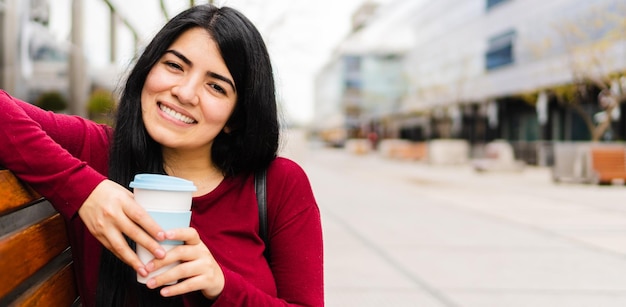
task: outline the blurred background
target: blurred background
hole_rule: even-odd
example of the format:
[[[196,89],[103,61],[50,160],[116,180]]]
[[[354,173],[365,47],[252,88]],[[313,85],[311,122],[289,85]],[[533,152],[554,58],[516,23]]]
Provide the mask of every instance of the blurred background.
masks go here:
[[[626,306],[626,193],[626,0],[216,0],[211,3],[238,8],[255,23],[266,40],[274,66],[284,130],[282,154],[299,162],[307,169],[324,218],[327,296],[329,306]],[[15,96],[53,111],[75,114],[110,123],[109,111],[114,108],[120,83],[133,60],[166,20],[189,6],[210,1],[155,0],[0,0],[0,87]]]
[[[349,141],[368,139],[374,148],[383,142],[383,149],[396,149],[416,158],[421,155],[405,145],[442,139],[455,140],[460,154],[469,158],[485,158],[487,144],[496,140],[507,140],[517,158],[530,165],[553,166],[562,141],[622,141],[626,136],[623,102],[626,96],[626,24],[626,0],[505,1],[501,0],[444,1],[406,0],[286,1],[216,0],[214,4],[232,6],[241,10],[255,22],[266,39],[275,67],[278,95],[285,127],[304,129],[307,134],[330,146],[363,149],[363,143]],[[56,101],[58,111],[93,117],[99,116],[117,89],[134,57],[169,17],[192,5],[208,1],[143,0],[139,1],[100,0],[1,0],[0,5],[0,68],[0,86],[19,98],[41,104],[48,100]]]
[[[84,115],[84,103],[73,99],[71,95],[88,94],[95,88],[112,90],[118,87],[121,74],[130,66],[137,51],[142,49],[169,18],[191,5],[205,3],[210,1],[150,0],[127,1],[111,0],[85,0],[81,1],[63,0],[30,0],[26,1],[2,0],[0,4],[3,54],[1,65],[3,73],[0,85],[18,97],[34,102],[44,92],[58,91],[68,100],[68,112]],[[351,14],[362,4],[362,0],[349,0],[336,3],[329,1],[298,1],[276,0],[268,1],[234,0],[216,0],[214,4],[231,6],[240,10],[254,22],[262,33],[270,50],[275,68],[280,100],[287,122],[301,125],[308,124],[313,119],[313,78],[322,65],[327,61],[336,45],[347,36],[351,28]]]

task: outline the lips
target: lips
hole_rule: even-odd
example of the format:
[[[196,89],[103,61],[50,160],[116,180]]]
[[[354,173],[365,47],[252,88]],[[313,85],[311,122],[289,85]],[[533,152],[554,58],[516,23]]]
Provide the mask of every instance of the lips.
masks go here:
[[[160,103],[158,105],[160,109],[161,110],[172,118],[187,124],[192,124],[197,123],[195,120],[172,109]]]

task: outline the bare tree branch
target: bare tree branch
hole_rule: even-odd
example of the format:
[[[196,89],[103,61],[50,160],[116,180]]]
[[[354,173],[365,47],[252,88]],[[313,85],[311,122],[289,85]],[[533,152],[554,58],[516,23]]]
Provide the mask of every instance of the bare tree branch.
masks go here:
[[[136,29],[129,21],[126,17],[118,13],[115,7],[111,2],[110,0],[103,0],[105,3],[109,8],[111,12],[117,15],[122,22],[131,33],[133,37],[134,43],[134,51],[136,54],[138,47],[139,39],[139,35],[137,30]]]
[[[160,4],[160,8],[163,15],[166,21],[170,19],[169,16],[166,5],[165,4],[164,0],[160,0],[159,2]]]
[[[610,9],[606,6],[599,6],[589,14],[573,20],[562,20],[555,25],[555,30],[560,36],[567,51],[569,64],[572,72],[572,80],[574,87],[564,87],[561,93],[556,95],[559,102],[577,112],[587,126],[592,137],[592,141],[599,141],[607,130],[611,128],[613,110],[618,107],[626,98],[626,86],[620,85],[626,71],[611,72],[611,63],[607,56],[615,42],[623,39],[626,27],[626,20],[623,16],[623,12],[626,12],[626,7],[619,7],[615,13],[615,8]],[[597,101],[602,113],[592,115],[582,107],[583,102],[590,100]],[[590,97],[590,85],[601,91],[599,97]],[[593,29],[600,30],[594,32]]]

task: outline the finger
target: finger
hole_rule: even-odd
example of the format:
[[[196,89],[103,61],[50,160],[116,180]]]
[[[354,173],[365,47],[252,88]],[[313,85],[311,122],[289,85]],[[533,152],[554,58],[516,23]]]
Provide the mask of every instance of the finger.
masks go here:
[[[164,240],[164,231],[154,219],[149,215],[145,209],[135,202],[132,202],[132,204],[126,204],[123,208],[125,214],[135,223],[145,230],[149,234],[154,238],[160,240]]]
[[[113,224],[105,223],[102,219],[94,224],[87,224],[90,231],[101,243],[102,245],[127,264],[136,269],[144,266],[132,250],[123,236],[120,229],[119,231]],[[104,226],[109,225],[111,226]]]
[[[224,284],[224,277],[220,270],[211,270],[204,273],[189,277],[174,284],[163,287],[160,291],[161,295],[165,297],[179,295],[200,290],[207,298],[212,299],[216,298],[223,290]],[[194,270],[192,269],[184,269],[187,270]]]
[[[202,243],[199,235],[196,229],[191,227],[187,227],[183,228],[180,228],[168,230],[165,234],[165,239],[170,240],[184,241],[186,245],[194,245]]]
[[[189,259],[189,261],[184,260],[179,264],[157,276],[148,280],[147,286],[152,289],[166,285],[173,282],[179,281],[177,284],[166,287],[160,291],[163,296],[172,296],[199,290],[207,297],[214,298],[222,292],[224,284],[224,277],[220,267],[204,245],[181,245],[169,251],[165,259],[168,260],[153,260],[147,266],[155,265],[151,268],[155,270],[166,262],[170,263],[171,260]]]
[[[153,238],[140,227],[129,220],[126,222],[122,222],[122,225],[120,225],[120,230],[125,234],[139,246],[144,248],[151,253],[154,257],[159,259],[165,257],[166,252],[162,246]]]
[[[140,260],[136,254],[131,248],[125,238],[119,234],[113,234],[108,237],[108,246],[105,245],[114,255],[130,266],[136,271],[140,273],[143,276],[147,276],[147,272],[144,265]]]
[[[195,283],[186,282],[191,279],[198,279],[198,276],[204,276],[203,279],[206,280],[207,273],[206,266],[202,266],[198,263],[190,262],[185,262],[175,266],[168,270],[148,280],[147,286],[152,289],[172,283],[177,282],[177,288],[182,289],[187,292],[199,290],[199,285],[194,288],[192,287]],[[179,290],[174,293],[179,293]]]
[[[177,262],[177,265],[158,276],[159,286],[169,282],[184,278],[188,278],[201,273],[204,270],[210,269],[213,266],[217,265],[212,255],[204,245],[178,245],[167,252],[166,256],[162,259],[153,259],[146,264],[146,270],[149,272],[153,272]]]
[[[160,292],[162,296],[166,297],[180,295],[202,289],[202,282],[203,278],[199,276],[183,280],[173,285],[166,286],[161,289]]]
[[[143,208],[137,205],[124,206],[124,210],[129,219],[126,221],[122,222],[121,229],[125,234],[139,245],[149,251],[157,258],[163,258],[165,255],[165,250],[162,248],[157,240],[164,240],[165,236],[164,232],[161,228],[149,215]],[[150,227],[154,228],[153,231],[144,227]],[[156,234],[152,235],[155,232],[156,230]]]

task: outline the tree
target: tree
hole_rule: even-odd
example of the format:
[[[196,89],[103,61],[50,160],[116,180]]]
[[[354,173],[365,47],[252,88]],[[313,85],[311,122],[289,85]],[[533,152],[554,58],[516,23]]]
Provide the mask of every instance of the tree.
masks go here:
[[[45,110],[56,112],[60,112],[65,110],[68,105],[67,101],[64,96],[60,93],[56,91],[49,91],[51,92],[46,92],[40,95],[36,101],[36,105]]]
[[[127,18],[123,16],[118,13],[116,8],[110,0],[103,0],[106,5],[108,6],[110,11],[112,15],[117,16],[117,17],[131,33],[132,34],[135,45],[135,53],[137,53],[137,46],[140,40],[139,37],[139,33],[138,31]],[[112,31],[114,31],[113,29],[113,25],[111,25],[112,29]]]
[[[170,19],[170,15],[167,9],[167,7],[164,0],[159,0],[160,8],[164,18],[166,19],[164,20],[168,20]],[[195,6],[195,0],[189,0],[189,7],[191,7]],[[208,3],[213,4],[214,4],[214,0],[209,0]]]
[[[603,1],[598,4],[592,5],[581,14],[570,19],[555,22],[555,28],[568,55],[568,61],[572,74],[572,83],[552,89],[552,93],[559,103],[572,109],[580,115],[591,133],[592,141],[599,141],[609,128],[621,103],[626,102],[626,67],[624,63],[624,54],[619,54],[619,44],[626,40],[626,5],[617,1]],[[596,101],[602,111],[594,115],[586,111],[583,107],[585,101]]]
[[[89,98],[87,106],[89,118],[97,122],[102,123],[109,124],[113,124],[112,113],[116,105],[115,99],[113,93],[107,90],[101,89],[95,89],[91,94]]]

